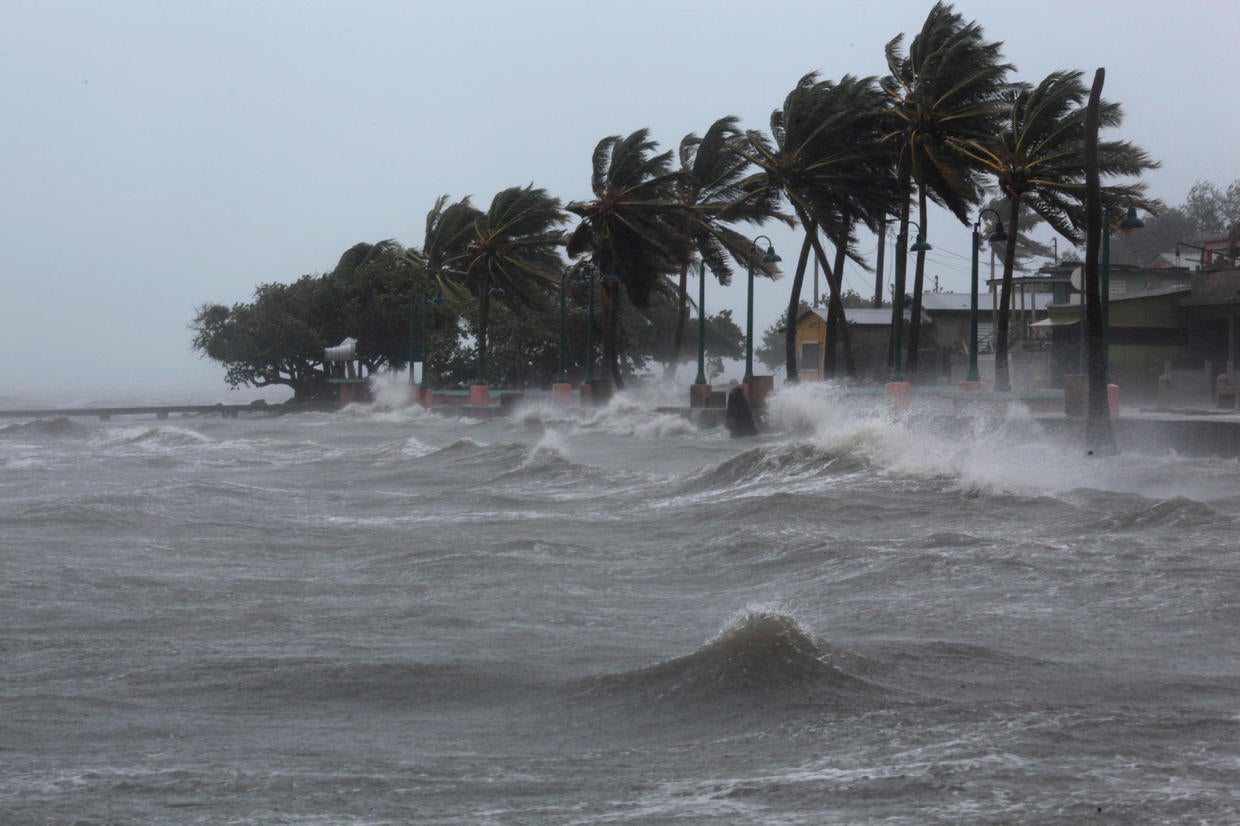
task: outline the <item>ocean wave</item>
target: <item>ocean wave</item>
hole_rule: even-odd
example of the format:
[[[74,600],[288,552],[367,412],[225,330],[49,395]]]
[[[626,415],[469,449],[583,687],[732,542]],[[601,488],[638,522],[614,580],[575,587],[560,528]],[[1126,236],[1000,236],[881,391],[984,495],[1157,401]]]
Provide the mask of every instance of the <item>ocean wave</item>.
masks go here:
[[[31,421],[14,423],[0,427],[0,438],[39,437],[62,438],[83,438],[88,436],[91,432],[88,428],[75,422],[68,417],[60,416],[52,418],[36,419]]]
[[[772,608],[747,608],[734,615],[714,637],[690,654],[651,667],[592,680],[589,686],[598,693],[640,703],[708,705],[713,702],[781,698],[801,704],[846,705],[876,700],[886,692],[880,687],[847,673],[833,662],[837,654],[817,640],[790,615]]]
[[[681,483],[679,493],[686,494],[732,489],[739,485],[745,486],[797,481],[805,479],[844,475],[862,469],[862,464],[851,457],[842,457],[815,443],[807,442],[783,442],[759,445],[701,470],[689,476]]]

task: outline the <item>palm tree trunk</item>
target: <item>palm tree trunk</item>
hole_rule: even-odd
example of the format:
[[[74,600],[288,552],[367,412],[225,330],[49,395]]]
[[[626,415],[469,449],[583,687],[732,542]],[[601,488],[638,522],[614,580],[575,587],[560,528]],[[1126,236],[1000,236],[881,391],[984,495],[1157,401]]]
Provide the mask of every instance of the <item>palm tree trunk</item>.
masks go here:
[[[816,231],[811,237],[816,255],[827,279],[829,289],[828,306],[828,326],[827,351],[824,355],[824,359],[829,356],[832,360],[832,377],[834,377],[834,358],[833,351],[837,342],[841,345],[845,353],[846,366],[851,362],[851,347],[842,300],[841,281],[840,273],[834,269],[828,261]]]
[[[841,314],[838,321],[842,335],[840,336],[846,375],[851,378],[856,376],[856,368],[848,337],[846,321],[842,313],[842,296],[840,303]],[[840,285],[842,288],[842,273],[845,263],[848,234],[846,230],[840,238],[836,240],[835,271],[839,276]],[[849,218],[845,212],[845,227],[849,226]]]
[[[1100,196],[1098,157],[1099,105],[1106,72],[1100,67],[1096,72],[1086,108],[1085,119],[1086,245],[1085,280],[1087,302],[1086,313],[1088,344],[1088,406],[1086,428],[1086,448],[1095,455],[1112,455],[1118,450],[1110,421],[1100,288],[1099,257],[1103,218]]]
[[[674,379],[681,356],[688,314],[687,276],[690,263],[686,262],[682,266],[679,276],[677,314],[670,357],[665,365],[664,380],[670,381]]]
[[[918,250],[916,256],[914,281],[912,297],[908,344],[908,352],[906,368],[910,376],[916,376],[919,364],[920,327],[925,265],[925,250]],[[919,219],[921,234],[923,238],[927,236],[927,199],[924,187],[919,186],[918,191]]]
[[[795,384],[799,381],[798,358],[796,350],[796,325],[804,277],[806,270],[810,248],[809,234],[816,231],[816,225],[805,223],[807,234],[802,246],[790,291],[789,301],[786,312],[785,333],[786,382]]]
[[[997,328],[994,332],[995,337],[995,390],[1006,392],[1011,390],[1009,362],[1009,339],[1011,295],[1013,286],[1014,264],[1019,229],[1020,201],[1009,194],[1009,239],[1005,245],[999,308],[997,319]]]

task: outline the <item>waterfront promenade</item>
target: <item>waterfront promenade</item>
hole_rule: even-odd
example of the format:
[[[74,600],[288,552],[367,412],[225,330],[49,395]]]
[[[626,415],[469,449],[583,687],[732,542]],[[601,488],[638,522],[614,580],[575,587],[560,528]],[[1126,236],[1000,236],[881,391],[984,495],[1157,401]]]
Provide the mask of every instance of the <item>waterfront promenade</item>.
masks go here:
[[[1161,455],[1170,452],[1185,456],[1210,456],[1240,459],[1240,410],[1212,408],[1195,399],[1192,406],[1171,406],[1164,410],[1150,407],[1122,407],[1112,423],[1120,452]],[[1052,437],[1070,442],[1084,439],[1085,419],[1064,414],[1061,391],[1035,391],[1023,393],[955,392],[948,388],[915,388],[905,415],[948,431],[964,432],[979,418],[1001,418],[1012,404],[1024,405],[1033,419]],[[316,403],[111,406],[69,408],[0,409],[0,418],[89,417],[107,421],[115,417],[207,417],[272,416],[303,412],[331,412],[345,406],[337,401]],[[495,418],[513,414],[526,404],[551,404],[550,393],[507,394],[502,404],[474,405],[463,403],[468,393],[436,392],[432,411],[445,415],[472,418]],[[654,406],[655,413],[682,416],[705,428],[724,426],[725,412],[723,407]],[[847,398],[885,404],[880,388],[863,388],[846,394]],[[576,397],[565,404],[579,406]]]

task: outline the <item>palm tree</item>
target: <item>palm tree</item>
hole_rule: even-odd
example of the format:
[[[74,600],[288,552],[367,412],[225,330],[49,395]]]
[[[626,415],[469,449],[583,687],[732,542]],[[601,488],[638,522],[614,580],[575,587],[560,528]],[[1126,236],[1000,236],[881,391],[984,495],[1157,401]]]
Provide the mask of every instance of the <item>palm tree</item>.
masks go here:
[[[873,78],[843,77],[839,82],[819,81],[815,72],[804,76],[785,99],[783,107],[771,114],[771,139],[755,130],[748,131],[746,143],[737,149],[763,172],[762,185],[787,198],[806,233],[790,292],[785,328],[786,371],[789,382],[797,379],[795,328],[807,261],[812,248],[826,276],[829,289],[828,316],[828,357],[832,359],[838,333],[850,375],[854,372],[841,297],[841,266],[845,255],[863,264],[854,247],[853,228],[859,221],[874,229],[896,193],[890,155],[882,144],[883,124],[882,96]],[[817,233],[822,230],[837,248],[834,265],[826,256]]]
[[[748,175],[749,161],[732,148],[740,133],[735,116],[727,116],[714,122],[702,138],[691,132],[683,138],[679,147],[680,170],[675,189],[677,202],[684,208],[682,231],[690,243],[690,250],[695,251],[708,262],[721,285],[730,283],[732,273],[728,257],[746,267],[750,240],[729,225],[736,222],[763,224],[768,218],[777,217],[794,226],[795,220],[777,211],[779,195],[771,190],[754,190]],[[688,311],[687,277],[691,262],[688,257],[680,265],[677,293],[677,312],[671,351],[664,378],[673,376],[681,354]]]
[[[511,187],[496,194],[485,214],[471,206],[468,197],[455,204],[446,205],[446,196],[440,198],[428,216],[426,239],[423,255],[429,269],[438,274],[441,289],[460,300],[471,293],[478,306],[477,337],[478,353],[476,383],[486,384],[487,329],[492,297],[501,297],[511,305],[540,306],[545,294],[544,288],[557,284],[563,263],[557,249],[563,240],[559,227],[564,219],[559,200],[531,185],[524,187]]]
[[[995,176],[1008,205],[1008,229],[1010,237],[1017,238],[1024,209],[1029,209],[1062,236],[1077,244],[1084,224],[1082,205],[1085,193],[1085,105],[1089,92],[1079,71],[1053,71],[1035,87],[1024,85],[1005,92],[1006,114],[1004,126],[990,136],[956,142],[961,152]],[[1009,243],[1005,249],[996,338],[995,390],[1010,390],[1008,321],[1017,244]],[[1098,170],[1101,177],[1136,176],[1158,165],[1141,149],[1126,141],[1105,141],[1098,144]],[[1142,184],[1103,187],[1100,195],[1109,206],[1130,202],[1148,207]],[[1123,121],[1120,104],[1101,101],[1098,110],[1099,126],[1114,127]]]
[[[966,21],[947,4],[940,1],[931,9],[919,33],[911,41],[907,55],[902,50],[903,34],[886,44],[886,57],[890,75],[882,80],[894,126],[888,136],[899,151],[898,171],[903,190],[910,194],[916,186],[920,229],[927,233],[928,199],[945,207],[967,226],[970,209],[981,200],[980,171],[952,148],[956,142],[993,134],[998,117],[998,100],[1011,66],[1001,62],[1001,43],[987,42],[978,23]],[[919,341],[921,297],[924,283],[924,251],[917,252],[909,334],[908,370],[916,372]],[[910,205],[907,196],[900,205],[898,238],[907,243]]]
[[[468,245],[459,263],[466,286],[478,299],[478,371],[476,383],[485,384],[488,322],[491,298],[496,295],[512,306],[540,307],[544,304],[547,290],[557,284],[564,264],[558,249],[563,243],[561,227],[565,217],[558,199],[549,195],[545,189],[536,189],[531,185],[524,187],[511,187],[496,194],[487,212],[475,221],[475,236]]]
[[[626,137],[610,136],[599,141],[592,156],[591,200],[568,203],[565,209],[581,218],[566,242],[570,258],[588,254],[603,277],[606,328],[605,359],[616,387],[624,387],[618,359],[618,338],[621,292],[606,276],[614,276],[636,308],[647,308],[654,291],[666,288],[665,274],[677,271],[688,256],[688,241],[683,233],[685,208],[677,201],[676,187],[680,174],[672,169],[671,152],[657,153],[658,144],[649,137],[648,129],[640,129]]]

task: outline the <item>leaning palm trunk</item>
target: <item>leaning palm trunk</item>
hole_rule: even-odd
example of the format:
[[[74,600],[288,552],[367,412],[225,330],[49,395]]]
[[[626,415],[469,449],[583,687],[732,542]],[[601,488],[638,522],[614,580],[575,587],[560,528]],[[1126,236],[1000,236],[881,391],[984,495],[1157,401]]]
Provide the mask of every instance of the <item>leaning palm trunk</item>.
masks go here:
[[[806,226],[807,235],[803,242],[792,284],[786,313],[785,334],[786,382],[795,383],[799,381],[798,358],[796,347],[796,327],[802,289],[811,245],[810,234],[816,231],[815,225],[811,224]]]
[[[838,344],[843,353],[847,375],[851,377],[855,377],[855,366],[842,298],[842,287],[841,270],[834,268],[829,264],[817,233],[811,237],[814,249],[826,277],[829,289],[828,306],[828,353]],[[836,337],[830,336],[833,329],[836,333]],[[834,364],[832,376],[834,378]]]
[[[836,241],[835,272],[839,274],[840,282],[842,287],[842,275],[847,249],[847,231]],[[855,364],[850,346],[842,346],[846,375],[853,379],[856,375],[856,369]],[[845,319],[843,315],[842,299],[839,303],[840,313],[838,323],[842,332],[841,337],[842,343],[848,342],[848,333]]]
[[[670,356],[665,366],[664,379],[668,381],[674,380],[678,365],[681,359],[684,337],[688,316],[688,305],[687,280],[689,265],[687,261],[681,265],[679,277],[676,322],[674,330]]]
[[[1105,344],[1100,289],[1099,257],[1103,219],[1100,194],[1098,155],[1099,109],[1101,92],[1106,72],[1100,67],[1096,72],[1087,105],[1085,117],[1086,251],[1085,268],[1088,369],[1088,407],[1086,429],[1086,448],[1095,455],[1113,455],[1117,450],[1109,412]]]
[[[1009,196],[1009,239],[1005,245],[999,307],[997,321],[995,357],[995,391],[1011,391],[1009,358],[1010,338],[1010,311],[1017,241],[1019,234],[1020,200]]]

